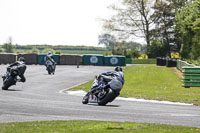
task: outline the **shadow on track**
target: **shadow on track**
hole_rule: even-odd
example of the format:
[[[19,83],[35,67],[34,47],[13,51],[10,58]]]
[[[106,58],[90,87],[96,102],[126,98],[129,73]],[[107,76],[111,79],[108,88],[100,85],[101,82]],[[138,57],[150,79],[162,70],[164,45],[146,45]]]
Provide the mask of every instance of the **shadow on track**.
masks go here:
[[[94,104],[90,103],[91,104],[86,104],[89,105],[93,106],[106,107],[120,107],[120,105],[105,105],[101,106],[103,105]]]
[[[6,90],[2,90],[5,91],[21,91],[23,90],[13,89],[10,89]]]

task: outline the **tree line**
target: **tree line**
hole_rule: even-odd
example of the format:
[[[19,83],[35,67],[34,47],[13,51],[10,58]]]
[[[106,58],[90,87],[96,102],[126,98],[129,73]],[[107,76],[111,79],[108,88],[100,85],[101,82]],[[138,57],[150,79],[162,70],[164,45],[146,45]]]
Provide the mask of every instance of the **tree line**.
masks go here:
[[[140,50],[144,51],[148,56],[152,58],[159,57],[163,57],[170,56],[170,52],[179,52],[181,57],[181,58],[197,60],[198,58],[200,61],[200,52],[198,52],[200,49],[200,0],[121,0],[121,5],[111,5],[110,7],[115,13],[108,19],[104,19],[104,25],[105,33],[99,36],[100,44],[105,44],[108,48],[112,48],[113,53],[120,50],[124,49],[124,45],[128,45],[131,43],[123,41],[136,37],[144,38],[146,43]],[[125,49],[124,53],[130,51],[130,49]],[[115,49],[117,45],[118,49]],[[135,49],[137,51],[139,50]]]
[[[13,42],[9,41],[8,42],[1,45],[0,46],[0,53],[35,53],[39,54],[40,53],[48,53],[46,52],[51,51],[53,53],[57,54],[61,54],[62,52],[62,50],[72,50],[89,51],[105,51],[106,53],[107,49],[105,47],[101,47],[85,46],[73,46],[59,45],[55,46],[51,45],[19,45],[17,44],[15,45],[11,43]]]

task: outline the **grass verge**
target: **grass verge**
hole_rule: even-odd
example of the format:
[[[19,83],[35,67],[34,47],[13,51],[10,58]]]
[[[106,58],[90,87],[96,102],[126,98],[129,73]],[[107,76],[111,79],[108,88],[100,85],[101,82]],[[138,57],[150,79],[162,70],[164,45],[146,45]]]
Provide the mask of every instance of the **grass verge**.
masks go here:
[[[80,120],[82,121],[49,121],[33,122],[29,122],[9,123],[0,123],[0,133],[80,133],[78,132],[85,133],[130,133],[128,132],[135,133],[152,133],[150,132],[157,133],[186,133],[190,132],[194,133],[198,133],[200,130],[199,128],[191,127],[178,126],[159,124],[140,123],[126,122],[119,122],[99,121],[86,121]]]
[[[120,96],[124,97],[128,97],[141,98],[155,100],[166,101],[179,102],[188,103],[192,103],[195,105],[200,105],[200,87],[196,87],[186,88],[182,87],[182,80],[177,74],[174,70],[174,68],[162,67],[154,65],[135,65],[133,66],[129,66],[124,69],[125,83],[125,84],[121,92]],[[77,87],[70,89],[71,90],[82,90],[89,91],[90,88],[92,84],[92,81],[90,81],[86,83]]]

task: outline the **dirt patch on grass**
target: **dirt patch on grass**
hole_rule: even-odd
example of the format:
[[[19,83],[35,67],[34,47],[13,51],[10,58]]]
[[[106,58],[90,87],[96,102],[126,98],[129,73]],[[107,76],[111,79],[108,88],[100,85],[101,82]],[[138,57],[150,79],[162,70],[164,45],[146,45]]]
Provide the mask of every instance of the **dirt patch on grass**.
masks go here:
[[[183,79],[183,73],[175,67],[174,66],[173,70],[178,76],[179,78]]]

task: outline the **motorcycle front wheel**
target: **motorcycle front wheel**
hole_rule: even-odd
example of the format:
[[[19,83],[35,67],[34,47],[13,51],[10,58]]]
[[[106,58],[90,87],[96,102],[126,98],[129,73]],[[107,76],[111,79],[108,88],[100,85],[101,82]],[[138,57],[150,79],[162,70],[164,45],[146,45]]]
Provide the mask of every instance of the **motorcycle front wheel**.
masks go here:
[[[89,92],[83,97],[82,102],[83,104],[87,104],[89,99]]]

